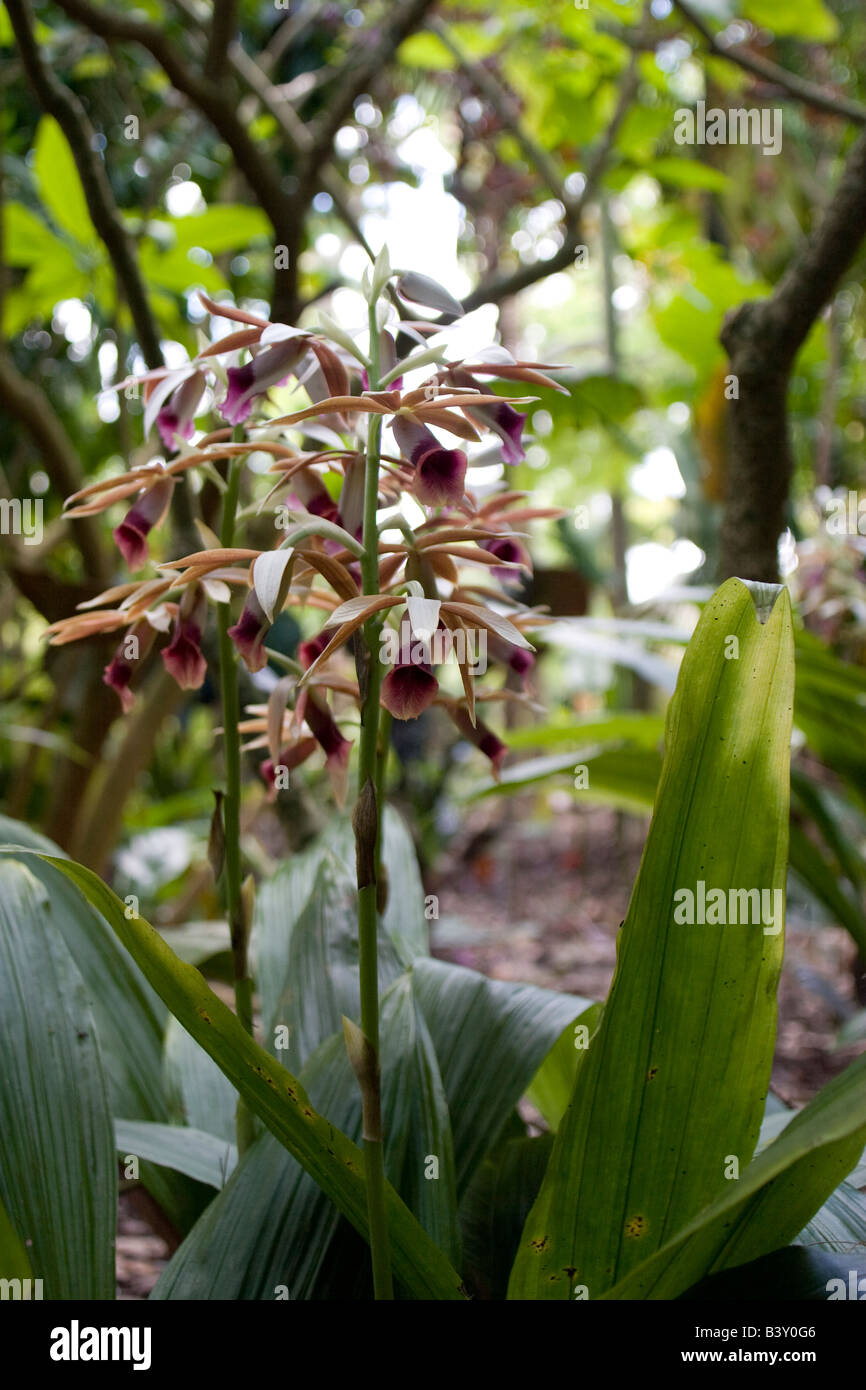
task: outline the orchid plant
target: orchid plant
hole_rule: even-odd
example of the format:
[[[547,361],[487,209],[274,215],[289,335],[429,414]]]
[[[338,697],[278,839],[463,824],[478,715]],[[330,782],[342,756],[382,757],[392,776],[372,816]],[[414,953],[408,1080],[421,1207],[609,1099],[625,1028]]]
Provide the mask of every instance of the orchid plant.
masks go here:
[[[358,788],[353,818],[356,845],[362,1024],[345,1023],[347,1048],[361,1088],[371,1252],[376,1296],[390,1296],[391,1278],[385,1213],[379,1062],[377,920],[386,896],[380,856],[383,787],[391,718],[410,720],[437,703],[499,773],[506,746],[478,714],[477,705],[530,699],[523,685],[534,660],[527,633],[544,622],[543,614],[522,605],[514,589],[529,566],[523,525],[559,512],[526,505],[525,496],[500,482],[481,496],[466,484],[471,450],[488,436],[505,466],[522,461],[525,417],[517,408],[536,397],[507,398],[489,389],[492,379],[563,389],[538,365],[516,360],[498,345],[467,362],[448,358],[448,328],[463,308],[436,282],[413,272],[393,272],[384,251],[364,277],[367,324],[354,336],[324,314],[315,330],[291,327],[200,296],[212,320],[232,320],[232,332],[202,344],[196,357],[180,368],[153,370],[118,385],[143,385],[145,435],[155,435],[167,453],[116,477],[93,483],[67,500],[68,517],[89,515],[132,500],[113,537],[134,578],[111,588],[47,630],[54,645],[113,631],[124,634],[103,676],[129,711],[142,658],[161,640],[164,667],[185,691],[200,688],[208,671],[202,643],[211,604],[216,608],[226,772],[225,792],[215,812],[217,853],[231,932],[237,1014],[250,1035],[253,1029],[252,989],[247,960],[251,888],[243,879],[239,830],[241,738],[267,753],[261,771],[274,796],[292,770],[321,752],[338,802],[345,800],[352,742],[346,732],[359,711]],[[197,518],[203,549],[150,566],[150,535],[166,520],[175,489],[190,469],[200,469],[223,493],[220,536]],[[324,615],[319,634],[300,644],[295,661],[267,647],[269,629],[286,606],[304,606]],[[284,671],[265,703],[239,713],[238,659],[254,674],[271,661]],[[251,452],[270,455],[273,482],[265,497],[242,504],[243,464]],[[266,550],[243,546],[241,530],[270,507],[274,516],[274,545]],[[268,391],[293,379],[310,403],[287,414],[276,414]],[[505,685],[476,686],[478,643],[509,672]],[[444,689],[435,668],[453,656],[460,672],[459,694]],[[251,1118],[238,1103],[238,1149],[252,1141]],[[214,409],[224,423],[197,436],[196,419]],[[445,316],[439,321],[414,317],[418,304]],[[231,612],[236,589],[245,601],[234,623]],[[398,360],[398,342],[410,347]]]

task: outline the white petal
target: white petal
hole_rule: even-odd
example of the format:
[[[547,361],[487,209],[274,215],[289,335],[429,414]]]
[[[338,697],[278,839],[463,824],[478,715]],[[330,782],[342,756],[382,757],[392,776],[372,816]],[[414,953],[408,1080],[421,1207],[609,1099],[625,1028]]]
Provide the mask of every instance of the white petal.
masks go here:
[[[255,561],[253,567],[253,585],[257,598],[266,617],[273,623],[275,617],[274,610],[280,598],[286,568],[291,558],[291,553],[287,550],[276,550],[263,553]]]
[[[438,626],[441,600],[423,597],[407,597],[407,605],[410,624],[414,635],[422,641],[428,641]]]

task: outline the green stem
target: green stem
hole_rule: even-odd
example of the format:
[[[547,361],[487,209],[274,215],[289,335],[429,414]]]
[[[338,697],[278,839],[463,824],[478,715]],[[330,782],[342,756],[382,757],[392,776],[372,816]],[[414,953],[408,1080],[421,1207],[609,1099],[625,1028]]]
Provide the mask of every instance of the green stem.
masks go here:
[[[354,824],[358,851],[358,909],[360,972],[361,1028],[371,1051],[371,1063],[361,1084],[364,1119],[364,1146],[367,1200],[374,1293],[376,1300],[392,1300],[393,1292],[385,1202],[384,1149],[381,1120],[380,1049],[379,1027],[377,869],[381,836],[380,777],[378,752],[379,706],[382,671],[378,649],[382,618],[376,617],[364,624],[367,678],[362,702],[359,759],[359,797]],[[376,521],[382,422],[380,416],[370,416],[366,456],[363,537],[364,554],[361,560],[362,587],[365,595],[379,592],[378,536]],[[370,389],[378,389],[379,339],[374,304],[370,309]]]
[[[242,894],[242,875],[240,841],[240,792],[241,758],[239,726],[240,717],[239,696],[235,650],[228,632],[231,619],[228,603],[218,605],[219,659],[226,783],[223,801],[224,843],[223,885],[231,938],[236,1013],[244,1029],[253,1036],[252,984],[247,967],[247,931]],[[223,547],[232,547],[234,540],[235,521],[241,474],[241,458],[230,459],[224,498],[220,541]],[[252,1114],[239,1096],[236,1113],[237,1141],[240,1155],[254,1139]]]

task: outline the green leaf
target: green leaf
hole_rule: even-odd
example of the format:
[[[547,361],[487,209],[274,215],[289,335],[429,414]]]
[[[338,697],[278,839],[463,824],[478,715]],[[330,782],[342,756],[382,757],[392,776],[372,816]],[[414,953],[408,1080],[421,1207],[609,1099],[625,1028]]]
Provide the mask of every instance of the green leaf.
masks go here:
[[[840,886],[838,874],[825,858],[819,849],[797,824],[792,823],[790,829],[790,865],[797,875],[828,910],[833,918],[847,929],[856,943],[861,955],[866,957],[866,921],[860,908],[847,897]]]
[[[339,1215],[296,1161],[266,1133],[244,1156],[236,1173],[172,1259],[158,1283],[155,1298],[272,1299],[281,1285],[297,1300],[321,1297],[317,1284],[329,1265],[347,1256],[334,1244],[340,1223]],[[459,1247],[449,1120],[430,1040],[413,997],[411,973],[399,979],[382,1000],[381,1039],[386,1173],[440,1245],[456,1254]],[[361,1136],[360,1094],[340,1033],[319,1046],[300,1074],[315,1104],[344,1133]],[[364,1245],[354,1245],[354,1270],[342,1270],[342,1279],[363,1285],[370,1264]],[[438,1180],[424,1180],[425,1158],[432,1153],[440,1158]]]
[[[661,769],[661,756],[655,751],[636,747],[606,748],[595,746],[577,747],[569,753],[545,756],[526,760],[504,770],[498,783],[491,778],[483,781],[473,788],[466,800],[492,795],[503,795],[542,782],[558,774],[568,774],[568,780],[583,802],[607,805],[641,814],[651,811]],[[575,775],[580,767],[586,767],[586,786],[575,786]]]
[[[136,1121],[115,1120],[114,1127],[116,1151],[121,1157],[134,1156],[182,1173],[196,1181],[220,1190],[238,1163],[236,1147],[210,1133],[197,1129]]]
[[[210,207],[206,212],[171,219],[171,226],[176,237],[175,246],[185,252],[192,247],[202,247],[214,256],[248,247],[252,242],[264,239],[270,241],[273,235],[269,219],[259,208],[233,204],[221,204]]]
[[[273,1051],[276,1027],[288,1028],[288,1053],[298,1068],[325,1039],[341,1029],[342,1016],[357,1017],[360,1011],[358,960],[356,886],[333,855],[323,846],[308,858],[290,861],[258,892],[256,905],[259,963],[265,1036]],[[380,925],[380,988],[401,974],[401,963]],[[310,891],[306,894],[311,869],[316,870]]]
[[[0,1201],[0,1279],[32,1279],[32,1269],[24,1246],[11,1222],[4,1205]]]
[[[475,1295],[488,1300],[505,1300],[509,1275],[525,1221],[540,1187],[552,1147],[553,1135],[546,1134],[534,1137],[523,1136],[507,1140],[486,1158],[474,1176],[461,1205],[461,1220],[464,1238],[464,1268],[469,1286]]]
[[[0,859],[0,1054],[3,1058],[3,1084],[0,1088],[0,1134],[3,1138],[3,1162],[0,1168],[0,1199],[19,1238],[29,1251],[34,1276],[43,1279],[46,1299],[113,1299],[116,1186],[110,1112],[95,1024],[83,982],[64,943],[66,920],[63,904],[53,900],[27,866],[9,858]]]
[[[165,1121],[169,1118],[162,1085],[163,1037],[166,1013],[163,1005],[131,963],[104,918],[89,905],[64,874],[38,856],[21,855],[29,872],[43,884],[46,892],[62,916],[62,938],[87,989],[96,1023],[113,1112],[130,1119]],[[61,856],[58,846],[20,823],[0,815],[0,842],[22,845],[45,856]]]
[[[139,262],[142,274],[147,282],[173,292],[182,294],[199,285],[210,295],[228,287],[226,279],[215,265],[202,265],[190,259],[186,248],[178,247],[162,252],[151,242],[143,241],[139,254]]]
[[[645,172],[663,183],[676,188],[698,188],[721,193],[725,192],[731,184],[730,176],[707,164],[697,160],[672,156],[653,160],[646,165]]]
[[[856,1163],[866,1138],[866,1056],[862,1056],[825,1087],[804,1109],[798,1112],[776,1140],[760,1152],[716,1200],[604,1296],[617,1299],[672,1299],[707,1275],[754,1260],[794,1239]]]
[[[777,37],[789,36],[811,42],[830,42],[838,37],[839,25],[835,16],[822,0],[797,0],[797,5],[792,5],[786,0],[742,0],[741,9],[744,18],[752,20],[755,25],[771,30]]]
[[[30,266],[53,254],[57,249],[64,250],[63,244],[40,218],[20,203],[10,202],[2,207],[2,235],[5,261],[11,266]]]
[[[457,965],[430,959],[417,961],[413,971],[418,1000],[431,1033],[452,1119],[458,1197],[462,1194],[479,1163],[496,1142],[513,1109],[526,1090],[543,1059],[564,1028],[588,1007],[591,1001],[532,986],[491,979]]]
[[[429,954],[429,929],[424,915],[425,899],[414,843],[406,824],[394,808],[386,805],[384,809],[382,859],[387,879],[388,894],[382,924],[404,965],[408,966],[417,958]],[[351,883],[356,881],[354,832],[347,816],[334,821],[324,834],[323,841],[340,860]]]
[[[163,1051],[166,1010],[118,942],[107,922],[90,906],[65,875],[37,856],[26,856],[27,867],[44,886],[52,902],[63,912],[63,939],[86,986],[95,1020],[113,1112],[132,1120],[163,1122],[171,1117],[163,1079]],[[144,1184],[180,1231],[185,1231],[201,1210],[203,1194],[178,1173],[156,1170],[143,1163],[140,1173]],[[20,823],[0,816],[0,841],[7,840],[57,857],[62,852],[50,841]],[[234,1105],[235,1091],[228,1089]],[[201,1053],[208,1066],[214,1065]]]
[[[57,122],[52,116],[44,115],[40,121],[36,133],[34,167],[41,202],[57,225],[81,245],[95,247],[100,244],[89,214],[77,167],[70,148]]]
[[[781,589],[769,620],[760,624],[749,588],[732,578],[710,600],[687,649],[668,714],[666,749],[656,808],[618,951],[617,967],[602,1021],[578,1075],[572,1102],[560,1128],[545,1181],[524,1231],[509,1290],[510,1298],[571,1298],[573,1284],[587,1286],[591,1299],[601,1296],[708,1204],[723,1186],[727,1155],[747,1163],[758,1137],[772,1060],[776,1015],[775,991],[782,958],[782,933],[765,934],[765,925],[690,925],[673,920],[680,891],[764,889],[783,902],[788,828],[788,773],[793,683],[793,642],[788,595]],[[729,636],[737,636],[739,659],[725,659]]]
[[[76,863],[52,860],[103,915],[169,1009],[217,1063],[256,1114],[300,1162],[354,1226],[366,1239],[367,1220],[363,1157],[357,1146],[313,1109],[300,1082],[277,1063],[249,1037],[232,1012],[209,988],[197,970],[176,958],[162,937],[142,918],[127,920],[119,899],[91,871]],[[386,1183],[386,1204],[395,1277],[419,1298],[461,1299],[460,1278],[391,1187]]]
[[[579,1068],[587,1054],[587,1046],[598,1026],[603,1008],[602,1004],[594,1004],[566,1027],[543,1061],[527,1092],[527,1098],[542,1115],[550,1130],[556,1133],[572,1096]],[[585,1034],[577,1029],[586,1029]]]
[[[170,1017],[165,1038],[164,1065],[164,1083],[169,1116],[173,1122],[205,1131],[225,1142],[233,1143],[236,1136],[236,1115],[237,1093],[215,1062],[175,1017]]]

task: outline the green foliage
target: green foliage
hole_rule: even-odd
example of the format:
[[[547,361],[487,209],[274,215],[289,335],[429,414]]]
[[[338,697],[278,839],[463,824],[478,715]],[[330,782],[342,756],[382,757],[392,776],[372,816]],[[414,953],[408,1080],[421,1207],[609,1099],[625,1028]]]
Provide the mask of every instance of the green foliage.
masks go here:
[[[719,1275],[747,1290],[753,1262],[799,1240],[811,1251],[765,1264],[777,1292],[812,1288],[831,1267],[821,1252],[866,1230],[866,1201],[845,1179],[866,1143],[862,1058],[793,1118],[780,1110],[761,1124],[772,1052],[782,937],[753,926],[681,926],[671,920],[674,890],[705,878],[711,887],[783,886],[787,832],[787,771],[794,677],[794,638],[784,592],[761,623],[750,590],[733,579],[709,602],[687,651],[667,720],[666,750],[652,827],[620,944],[616,977],[606,1005],[485,977],[426,956],[423,892],[401,822],[389,813],[384,851],[389,880],[399,891],[380,921],[383,978],[382,1049],[388,1216],[397,1277],[404,1297],[459,1299],[462,1278],[478,1297],[510,1297],[572,1298],[575,1284],[602,1298],[714,1297]],[[293,1058],[293,1076],[250,1038],[197,972],[87,870],[49,853],[48,843],[8,821],[1,828],[13,843],[0,862],[11,908],[0,916],[0,940],[23,998],[62,998],[77,1044],[27,1052],[13,1096],[40,1115],[46,1078],[52,1078],[51,1124],[67,1105],[69,1134],[61,1151],[46,1134],[41,1143],[65,1164],[80,1139],[82,1086],[89,1087],[94,1140],[104,1162],[100,1180],[73,1168],[54,1181],[90,1192],[89,1244],[72,1246],[57,1212],[58,1195],[33,1182],[32,1161],[23,1150],[4,1170],[0,1239],[10,1269],[23,1268],[18,1247],[36,1220],[48,1224],[32,1269],[72,1295],[110,1284],[112,1152],[141,1159],[156,1197],[187,1234],[153,1292],[156,1299],[367,1298],[366,1223],[359,1095],[339,1023],[359,1009],[349,828],[341,818],[305,853],[285,863],[259,893],[255,936],[265,1038],[275,1056]],[[154,1016],[151,988],[172,1013],[168,1036],[143,1046],[150,1065],[150,1114],[132,1114],[138,1092],[130,1058],[110,1085],[99,1068],[99,1053],[126,1028],[142,1042]],[[586,736],[630,739],[633,751],[657,756],[658,717],[617,715],[585,723]],[[149,984],[113,995],[113,1018],[90,960],[110,966],[119,941]],[[266,1127],[237,1162],[231,1097],[238,1091]],[[526,1095],[541,1112],[554,1134],[530,1139],[515,1107]],[[16,1036],[42,1014],[11,1011],[8,995],[0,1016]],[[565,724],[540,735],[551,749],[569,736]],[[725,659],[725,638],[739,638],[740,659]],[[725,1181],[732,1157],[741,1165],[738,1182]],[[78,1058],[89,1047],[85,1082]],[[57,970],[70,976],[58,995]]]

